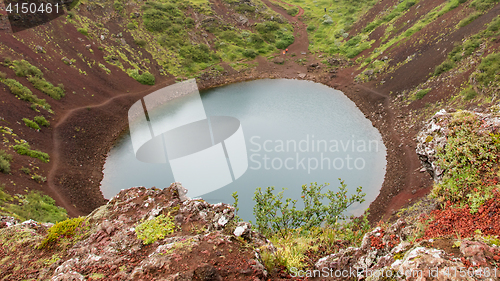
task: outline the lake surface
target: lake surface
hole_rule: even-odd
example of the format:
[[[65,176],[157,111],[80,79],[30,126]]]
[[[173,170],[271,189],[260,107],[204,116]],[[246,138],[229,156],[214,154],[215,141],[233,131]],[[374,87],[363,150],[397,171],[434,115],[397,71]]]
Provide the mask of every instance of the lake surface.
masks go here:
[[[201,92],[201,99],[207,116],[230,116],[239,119],[244,136],[248,160],[248,167],[245,173],[230,183],[216,190],[204,193],[197,190],[188,192],[188,196],[200,197],[211,203],[233,203],[232,192],[237,191],[239,195],[239,215],[245,220],[253,220],[253,195],[257,187],[275,186],[276,192],[287,187],[284,196],[300,200],[301,185],[313,182],[322,183],[330,183],[329,189],[336,190],[339,185],[339,178],[345,181],[352,194],[358,186],[362,186],[366,201],[350,208],[350,214],[360,215],[378,195],[384,179],[386,166],[386,150],[380,134],[364,116],[352,101],[341,92],[320,84],[308,81],[281,79],[266,79],[229,85]],[[138,186],[165,188],[175,181],[170,164],[152,164],[142,162],[136,159],[130,135],[126,134],[110,151],[104,166],[104,177],[101,183],[101,190],[105,198],[111,198],[122,189]],[[170,107],[164,107],[157,110],[170,110],[165,118],[178,118],[172,108],[182,106],[182,98],[172,102]]]

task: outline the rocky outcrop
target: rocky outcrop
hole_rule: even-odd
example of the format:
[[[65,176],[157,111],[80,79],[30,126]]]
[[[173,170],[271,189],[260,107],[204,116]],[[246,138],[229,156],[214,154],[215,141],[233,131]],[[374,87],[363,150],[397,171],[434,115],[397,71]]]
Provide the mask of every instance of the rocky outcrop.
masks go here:
[[[15,251],[35,257],[57,253],[58,260],[45,267],[43,263],[33,264],[23,260],[22,263],[32,272],[31,276],[37,280],[88,280],[99,277],[105,280],[254,280],[266,279],[267,273],[256,249],[269,243],[263,236],[251,230],[250,224],[242,222],[238,223],[234,220],[235,208],[226,204],[210,204],[202,200],[194,200],[185,196],[186,191],[179,183],[175,183],[163,190],[153,188],[135,187],[127,190],[123,190],[105,205],[97,209],[87,216],[75,236],[82,236],[69,246],[60,241],[51,246],[52,251],[33,249],[40,243],[51,224],[41,224],[34,222],[19,223],[16,219],[0,218],[0,253],[9,260],[16,255]],[[136,229],[140,223],[159,217],[160,215],[169,216],[175,223],[175,232],[146,245],[137,235]],[[7,266],[6,276],[13,280],[27,273],[21,269]],[[14,247],[9,247],[12,237],[22,237],[21,242]]]
[[[496,258],[500,259],[496,254],[500,252],[500,246],[491,246],[481,241],[458,240],[444,239],[437,240],[431,239],[412,243],[410,238],[415,232],[416,225],[406,225],[405,220],[401,219],[388,228],[377,227],[365,235],[359,248],[350,247],[320,259],[315,265],[315,269],[322,273],[327,272],[336,280],[428,280],[500,280],[500,272],[495,270]]]
[[[470,115],[474,115],[482,121],[481,127],[477,129],[479,134],[483,133],[488,134],[492,132],[497,132],[500,128],[500,117],[493,113],[484,113],[473,111],[448,112],[443,109],[438,112],[425,124],[423,128],[417,136],[417,145],[416,152],[420,159],[423,166],[426,170],[433,178],[435,182],[439,182],[442,178],[444,171],[443,167],[440,167],[436,162],[436,154],[437,150],[445,148],[449,131],[448,127],[452,121],[454,114]]]

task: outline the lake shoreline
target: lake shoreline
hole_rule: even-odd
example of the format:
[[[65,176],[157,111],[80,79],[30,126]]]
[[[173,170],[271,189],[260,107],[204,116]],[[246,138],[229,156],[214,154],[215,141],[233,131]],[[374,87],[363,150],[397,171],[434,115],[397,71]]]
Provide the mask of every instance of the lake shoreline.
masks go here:
[[[264,64],[265,70],[260,65],[255,68],[240,72],[235,72],[224,75],[201,77],[197,80],[199,91],[240,82],[262,79],[293,79],[306,80],[320,83],[340,91],[355,103],[381,134],[387,149],[387,162],[385,179],[378,197],[371,203],[369,220],[375,223],[391,214],[411,197],[422,196],[422,191],[411,193],[416,187],[408,185],[409,179],[405,175],[409,172],[408,167],[405,163],[418,161],[418,158],[403,154],[398,137],[388,125],[392,114],[389,98],[371,93],[354,82],[350,73],[353,69],[346,68],[340,69],[333,80],[330,73],[317,70],[308,72],[303,68],[298,71],[285,65],[277,65],[269,62]],[[82,171],[88,171],[88,173],[69,171],[65,168],[58,168],[55,178],[58,182],[57,186],[63,197],[69,197],[71,203],[75,205],[77,212],[70,212],[70,215],[80,215],[89,213],[106,202],[100,190],[100,183],[103,177],[103,169],[106,158],[111,148],[115,143],[128,130],[128,121],[127,117],[128,109],[135,101],[162,87],[172,84],[176,81],[172,78],[158,83],[152,90],[140,93],[132,93],[118,97],[106,104],[81,110],[71,118],[59,125],[58,130],[61,135],[62,139],[71,139],[72,128],[78,127],[85,128],[87,137],[83,148],[79,147],[82,142],[69,143],[61,148],[60,155],[65,158],[77,158]],[[89,183],[88,174],[92,174],[92,179]],[[82,190],[82,182],[87,182]],[[373,112],[382,113],[374,116]],[[92,138],[93,134],[99,138]],[[166,182],[165,187],[171,184]]]

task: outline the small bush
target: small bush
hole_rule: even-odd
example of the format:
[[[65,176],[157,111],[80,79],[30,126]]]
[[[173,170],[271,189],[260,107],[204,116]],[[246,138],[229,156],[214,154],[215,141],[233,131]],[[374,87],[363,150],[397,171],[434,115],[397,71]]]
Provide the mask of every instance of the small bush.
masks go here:
[[[29,168],[25,167],[21,167],[20,170],[21,171],[26,174],[30,174],[31,172],[31,170]]]
[[[470,100],[476,97],[477,96],[477,92],[473,89],[471,88],[469,88],[462,91],[461,94],[463,97],[465,101]]]
[[[478,68],[481,72],[477,74],[477,81],[481,83],[487,87],[491,82],[500,82],[500,53],[493,53],[484,58],[481,62]]]
[[[294,7],[290,8],[286,10],[287,14],[292,15],[290,16],[294,16],[298,14],[299,10],[297,7]]]
[[[41,249],[52,246],[62,239],[65,238],[69,238],[73,237],[78,228],[81,226],[84,221],[84,217],[79,217],[77,218],[69,219],[59,222],[55,224],[50,228],[49,227],[47,235],[36,248]]]
[[[438,66],[437,65],[434,72],[434,76],[438,76],[443,73],[448,71],[455,67],[455,63],[453,61],[449,60],[445,60],[443,63]]]
[[[323,225],[334,226],[337,222],[345,219],[346,217],[343,213],[348,207],[357,202],[361,203],[364,202],[364,193],[361,193],[362,189],[358,187],[353,195],[347,197],[347,188],[343,181],[340,181],[340,186],[337,192],[329,190],[324,193],[321,191],[329,184],[319,185],[313,182],[309,186],[303,184],[301,196],[304,206],[303,210],[298,210],[296,206],[297,200],[293,200],[289,198],[283,200],[283,190],[276,195],[273,192],[275,187],[269,187],[263,192],[260,187],[256,190],[253,198],[256,203],[253,210],[256,221],[255,225],[259,232],[265,235],[279,234],[280,236],[285,237],[288,231],[300,228],[306,231]],[[322,203],[326,199],[328,203]]]
[[[35,88],[39,90],[56,100],[60,100],[61,98],[65,96],[64,85],[60,84],[56,87],[54,85],[42,78],[36,77],[29,77],[28,80],[32,83]]]
[[[239,13],[247,13],[247,12],[251,13],[255,12],[255,10],[256,8],[245,3],[239,5],[234,9]]]
[[[8,153],[4,150],[0,150],[0,172],[5,173],[10,173],[11,169],[10,168],[10,163],[13,159],[13,156]]]
[[[175,230],[175,224],[173,219],[169,214],[166,216],[162,214],[152,219],[144,221],[134,228],[138,239],[143,240],[143,244],[146,245],[153,243],[160,239],[164,239],[167,235],[172,234]]]
[[[127,24],[127,28],[130,30],[132,30],[136,29],[136,25],[133,23],[131,22]]]
[[[67,19],[73,19],[75,15],[75,13],[71,11],[70,10],[67,14]]]
[[[41,77],[44,75],[43,74],[40,69],[32,65],[28,62],[25,60],[16,61],[18,60],[12,62],[14,72],[15,72],[16,76],[23,77],[30,76]]]
[[[428,89],[424,89],[419,91],[415,94],[415,98],[418,100],[422,99],[427,93],[431,91],[431,88],[426,88]]]
[[[31,128],[36,130],[40,130],[40,129],[39,125],[35,122],[27,118],[23,118],[22,120],[24,121],[25,125]]]
[[[307,29],[307,31],[311,32],[315,30],[317,28],[313,25],[308,25],[306,29]]]
[[[242,54],[244,54],[242,55],[248,58],[255,58],[258,54],[255,50],[251,49],[245,49]]]
[[[40,151],[30,149],[30,145],[27,143],[20,143],[22,144],[14,145],[13,148],[17,153],[21,155],[25,155],[34,158],[36,158],[46,163],[49,162],[50,158],[48,154]]]
[[[85,36],[88,36],[88,30],[84,28],[78,28],[77,31]]]
[[[460,21],[458,25],[459,27],[463,27],[471,23],[481,15],[481,13],[475,13]]]
[[[39,222],[53,222],[53,223],[67,219],[67,211],[63,208],[56,206],[55,200],[39,191],[31,191],[25,195],[18,195],[19,199],[19,203],[15,204],[10,204],[5,207],[6,210],[15,215],[18,219],[23,220],[33,219]]]
[[[34,119],[35,122],[40,125],[43,126],[47,127],[50,126],[50,122],[46,120],[44,116],[35,116]]]
[[[147,42],[145,40],[141,39],[136,39],[138,40],[134,40],[134,43],[139,46],[142,47],[146,46]]]
[[[2,80],[6,78],[7,77],[6,73],[2,72],[0,72],[0,80]]]

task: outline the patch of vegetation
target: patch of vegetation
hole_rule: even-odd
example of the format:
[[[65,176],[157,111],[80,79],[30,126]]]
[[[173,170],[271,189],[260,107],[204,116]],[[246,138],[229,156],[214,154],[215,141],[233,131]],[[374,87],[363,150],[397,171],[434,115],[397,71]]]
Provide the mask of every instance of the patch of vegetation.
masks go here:
[[[442,181],[433,188],[432,195],[444,202],[468,204],[473,212],[477,211],[480,206],[486,201],[492,197],[492,191],[495,187],[492,179],[497,176],[495,170],[500,157],[500,135],[491,133],[479,132],[479,129],[483,123],[477,115],[471,113],[459,111],[453,114],[452,120],[447,126],[449,131],[445,148],[438,148],[436,155],[438,159],[437,164],[446,172],[444,172]]]
[[[365,195],[360,187],[356,188],[356,193],[347,198],[348,189],[342,180],[340,184],[338,191],[329,190],[324,193],[322,191],[328,184],[319,185],[316,183],[302,186],[301,198],[303,202],[304,208],[300,210],[297,207],[297,200],[293,200],[289,198],[283,199],[284,190],[278,193],[277,195],[273,193],[275,187],[269,187],[263,192],[260,187],[255,191],[254,200],[256,203],[254,207],[255,226],[259,232],[265,235],[280,234],[283,238],[289,230],[300,228],[304,230],[309,230],[314,227],[319,227],[323,225],[333,226],[339,221],[346,219],[346,217],[343,213],[348,207],[355,203],[362,203]],[[327,201],[326,205],[324,201]]]
[[[462,90],[460,94],[462,95],[465,101],[471,100],[471,99],[475,98],[478,94],[472,87],[468,87],[467,89]]]
[[[13,79],[5,79],[1,80],[1,82],[8,86],[11,93],[13,94],[21,100],[27,101],[32,103],[38,105],[47,110],[50,110],[50,105],[44,100],[46,99],[40,99],[35,95],[31,92],[31,90],[23,85],[17,81]]]
[[[496,84],[500,82],[500,53],[493,53],[482,59],[482,61],[478,68],[480,72],[476,74],[477,81],[485,86],[490,86],[494,83]]]
[[[5,173],[10,173],[10,162],[12,162],[13,158],[13,156],[5,151],[6,150],[0,150],[0,172]]]
[[[154,85],[155,83],[155,78],[152,74],[148,72],[144,72],[141,74],[138,73],[140,72],[136,69],[129,69],[127,72],[130,77],[131,77],[140,83],[146,85]]]
[[[432,90],[431,88],[426,88],[428,89],[423,89],[418,91],[415,95],[415,98],[418,100],[422,99],[426,94]]]
[[[160,239],[164,239],[168,235],[174,232],[176,227],[173,219],[170,214],[164,215],[162,214],[154,218],[144,221],[135,227],[135,231],[137,235],[137,238],[143,240],[143,244],[146,245],[153,243]]]
[[[64,84],[58,84],[58,86],[57,87],[52,84],[44,79],[34,76],[30,77],[28,77],[28,81],[32,83],[35,88],[39,90],[56,100],[60,100],[61,98],[65,96]]]
[[[439,76],[441,74],[450,70],[455,67],[455,63],[453,61],[446,59],[444,62],[437,66],[436,67],[433,75],[435,76]]]
[[[30,149],[30,145],[26,142],[25,142],[13,146],[13,148],[18,154],[22,155],[26,155],[33,158],[36,158],[46,163],[49,162],[50,158],[48,154],[37,150],[32,150]]]
[[[39,125],[35,122],[27,118],[25,118],[21,119],[24,121],[25,125],[29,127],[38,131],[40,130],[40,129]]]
[[[138,40],[134,40],[134,43],[139,46],[142,47],[146,46],[147,42],[145,40],[141,39],[136,39]]]
[[[54,222],[65,220],[67,217],[67,211],[63,208],[56,206],[55,200],[39,191],[30,191],[25,195],[19,194],[13,197],[7,196],[8,198],[0,202],[1,208],[2,211],[17,218],[22,221],[31,219],[40,222]],[[8,201],[12,201],[14,203],[5,203]]]
[[[338,192],[331,190],[323,193],[322,189],[327,186],[314,183],[302,186],[302,199],[304,207],[300,211],[296,206],[297,200],[283,199],[283,190],[277,194],[273,194],[274,188],[269,186],[264,193],[259,187],[256,191],[254,198],[255,204],[254,208],[255,224],[256,229],[268,237],[276,247],[276,252],[265,248],[261,249],[261,256],[268,270],[285,267],[289,271],[293,268],[300,269],[306,267],[308,259],[307,254],[325,250],[329,252],[334,252],[338,250],[337,242],[342,241],[345,245],[356,246],[360,244],[363,236],[371,228],[367,218],[368,212],[362,217],[348,219],[343,213],[348,207],[357,202],[362,203],[364,195],[361,191],[361,187],[357,188],[356,193],[348,197],[346,185],[341,180]]]
[[[85,218],[83,217],[77,217],[79,218],[67,219],[59,222],[55,224],[50,228],[49,227],[47,235],[36,248],[40,249],[48,248],[52,247],[62,240],[65,239],[72,238],[78,233],[82,226],[84,222]]]
[[[85,36],[88,36],[88,30],[85,28],[78,28],[77,31]]]
[[[46,120],[44,116],[35,116],[34,119],[35,122],[40,125],[43,126],[47,127],[50,126],[50,122]]]
[[[299,13],[299,9],[298,8],[294,6],[294,7],[289,8],[286,10],[287,14],[292,15],[290,16],[294,16],[298,14]]]
[[[40,69],[32,65],[28,62],[25,60],[17,60],[12,62],[11,66],[17,76],[22,77],[33,76],[38,77],[42,77],[43,75]]]
[[[481,15],[481,13],[477,12],[470,15],[466,18],[460,21],[458,25],[459,27],[463,27],[466,26],[471,23]]]
[[[499,0],[475,0],[471,2],[470,6],[474,8],[479,11],[484,11],[488,10],[494,6],[495,4],[499,2]]]

